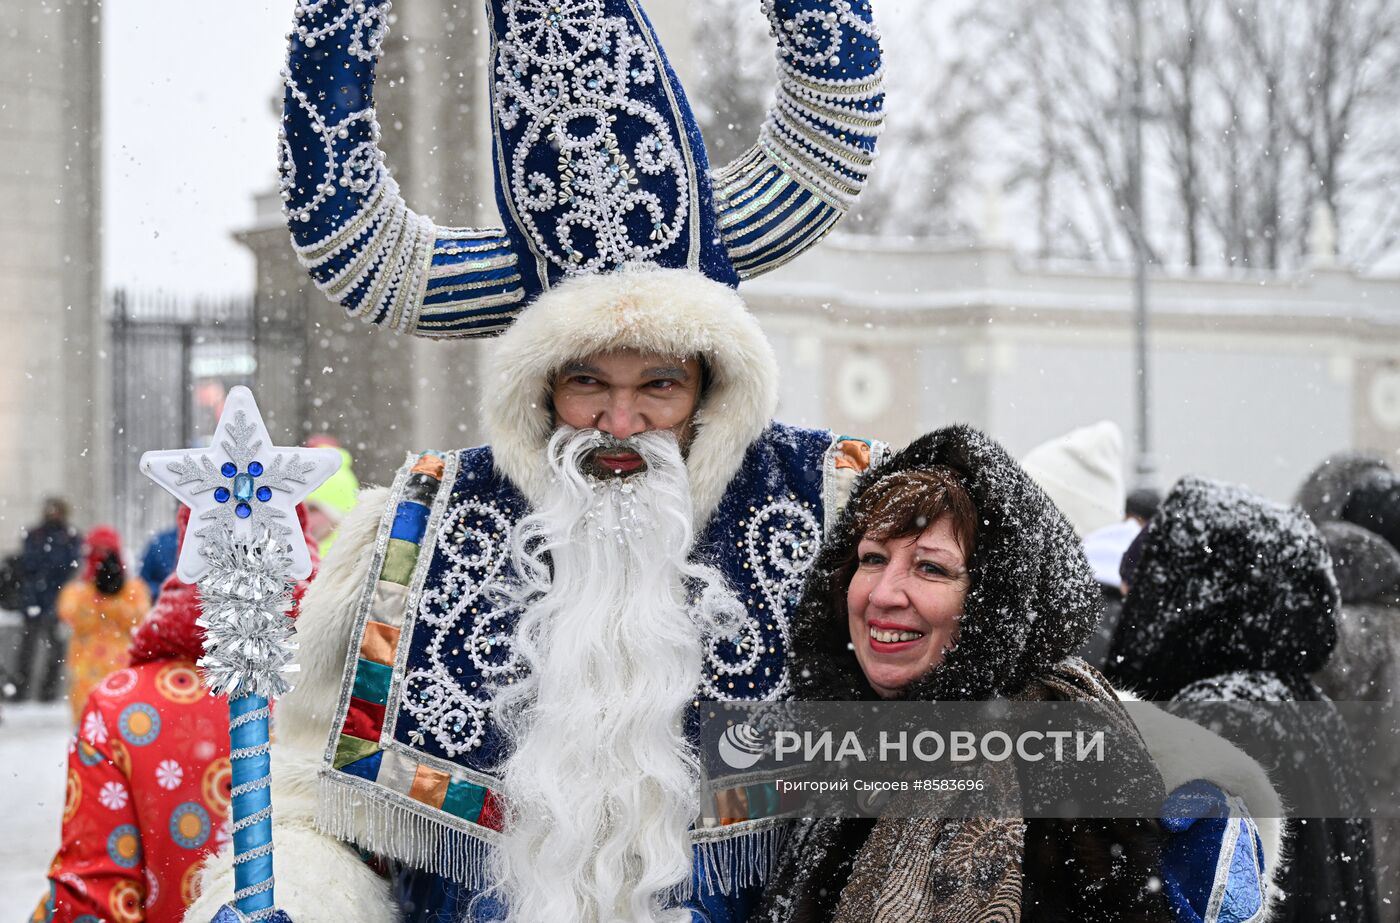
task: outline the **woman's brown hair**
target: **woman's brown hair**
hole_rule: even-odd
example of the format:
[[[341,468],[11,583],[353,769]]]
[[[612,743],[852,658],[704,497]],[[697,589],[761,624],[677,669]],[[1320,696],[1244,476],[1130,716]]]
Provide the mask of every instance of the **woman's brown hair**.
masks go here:
[[[938,466],[930,469],[896,472],[874,483],[861,494],[854,507],[852,525],[856,539],[869,538],[881,541],[897,540],[918,535],[942,517],[948,516],[955,537],[966,558],[970,559],[975,543],[977,516],[976,507],[961,477],[950,467]]]

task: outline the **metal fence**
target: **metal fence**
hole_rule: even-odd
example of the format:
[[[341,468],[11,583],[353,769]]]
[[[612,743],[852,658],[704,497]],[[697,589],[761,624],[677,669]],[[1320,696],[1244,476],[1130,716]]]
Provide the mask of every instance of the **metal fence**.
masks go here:
[[[131,554],[137,556],[152,535],[175,524],[176,502],[139,473],[138,460],[146,450],[208,444],[228,390],[237,385],[253,385],[257,367],[253,299],[184,299],[158,294],[137,294],[119,290],[109,296],[108,312],[112,361],[114,523],[120,531]]]

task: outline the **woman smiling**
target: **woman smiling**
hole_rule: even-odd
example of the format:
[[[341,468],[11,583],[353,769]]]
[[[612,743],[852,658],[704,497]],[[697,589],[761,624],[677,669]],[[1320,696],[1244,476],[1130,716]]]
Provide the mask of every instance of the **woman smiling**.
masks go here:
[[[1098,615],[1098,590],[1076,534],[1068,521],[1001,446],[969,427],[952,427],[928,434],[862,478],[812,568],[792,629],[794,695],[808,701],[898,700],[936,702],[991,700],[1093,703],[1138,771],[1131,784],[1153,805],[1197,778],[1204,790],[1225,794],[1210,779],[1248,780],[1245,803],[1276,813],[1277,798],[1258,766],[1219,738],[1185,723],[1140,731],[1102,675],[1072,655],[1089,633]],[[1217,919],[1267,919],[1266,868],[1272,873],[1279,844],[1246,817],[1220,818],[1218,827],[1193,821],[1171,825],[1153,819],[949,818],[910,815],[874,819],[808,819],[794,828],[756,919],[777,923],[872,923],[889,919],[966,923],[981,921],[1191,921],[1207,917],[1200,892],[1221,891],[1243,915]],[[1021,776],[1021,791],[1036,780]]]
[[[862,509],[868,510],[864,533],[856,546],[854,561],[842,563],[842,573],[850,573],[846,597],[849,631],[857,660],[871,688],[882,698],[896,698],[904,688],[936,668],[957,645],[958,629],[970,583],[967,564],[975,544],[976,508],[954,471],[940,466],[929,471],[899,472],[872,485],[862,497]]]

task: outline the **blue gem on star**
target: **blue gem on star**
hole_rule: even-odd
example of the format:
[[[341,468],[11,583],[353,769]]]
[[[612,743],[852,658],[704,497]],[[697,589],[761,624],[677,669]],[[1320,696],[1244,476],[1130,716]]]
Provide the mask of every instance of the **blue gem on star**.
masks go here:
[[[232,500],[236,501],[233,510],[235,516],[242,520],[250,519],[253,515],[252,502],[254,498],[261,503],[270,503],[274,495],[272,488],[266,485],[256,485],[255,480],[264,473],[265,469],[261,462],[254,460],[246,463],[246,470],[239,471],[238,465],[233,462],[226,462],[220,468],[220,473],[223,477],[231,479],[232,487],[219,486],[214,489],[213,496],[216,503],[225,504]]]

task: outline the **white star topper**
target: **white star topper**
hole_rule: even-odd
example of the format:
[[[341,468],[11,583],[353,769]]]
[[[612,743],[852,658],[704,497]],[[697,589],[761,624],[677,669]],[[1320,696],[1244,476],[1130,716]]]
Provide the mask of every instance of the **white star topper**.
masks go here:
[[[248,537],[261,526],[290,546],[290,579],[299,580],[310,576],[311,564],[303,532],[297,525],[295,507],[341,467],[341,454],[333,448],[274,447],[250,389],[239,385],[229,392],[209,449],[147,451],[141,458],[140,471],[191,509],[191,526],[184,541],[176,572],[180,580],[194,585],[211,567],[202,549],[219,534]]]

